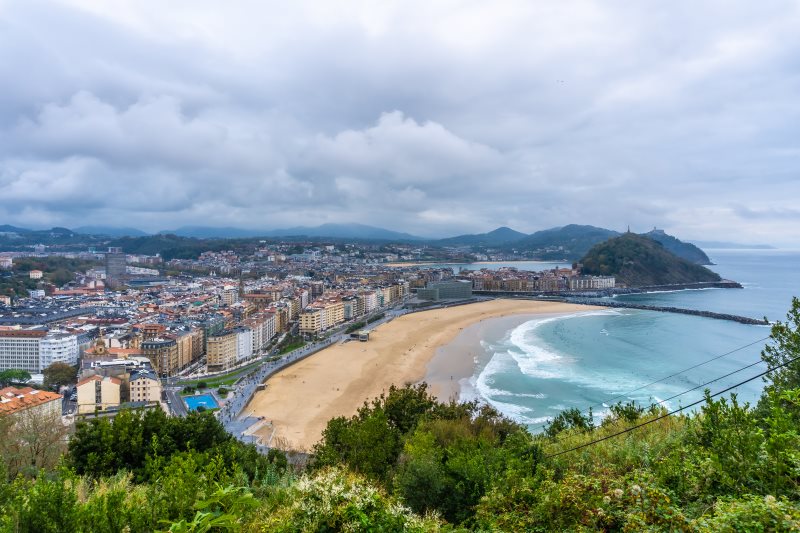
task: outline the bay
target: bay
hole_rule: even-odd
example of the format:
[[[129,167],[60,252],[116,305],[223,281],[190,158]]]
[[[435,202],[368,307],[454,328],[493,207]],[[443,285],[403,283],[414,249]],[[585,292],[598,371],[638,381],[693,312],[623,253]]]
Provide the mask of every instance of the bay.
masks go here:
[[[658,401],[670,409],[687,405],[703,397],[703,387],[681,394],[706,382],[717,379],[707,387],[714,393],[754,376],[766,369],[759,356],[769,334],[769,327],[748,325],[700,317],[648,311],[609,309],[556,318],[526,320],[506,328],[486,328],[474,374],[468,383],[462,383],[461,399],[478,398],[495,406],[502,412],[527,425],[533,431],[540,431],[544,422],[564,409],[575,407],[586,413],[591,406],[593,415],[599,419],[607,413],[609,404],[633,400],[645,405]],[[723,277],[741,282],[744,289],[716,289],[625,295],[616,298],[648,304],[692,308],[757,317],[767,316],[770,320],[784,319],[793,295],[800,294],[800,252],[776,250],[713,250],[714,269]],[[756,402],[763,386],[761,378],[738,387],[735,391],[741,401]],[[751,367],[727,377],[722,376],[754,363]],[[688,371],[683,370],[714,358],[711,362]]]

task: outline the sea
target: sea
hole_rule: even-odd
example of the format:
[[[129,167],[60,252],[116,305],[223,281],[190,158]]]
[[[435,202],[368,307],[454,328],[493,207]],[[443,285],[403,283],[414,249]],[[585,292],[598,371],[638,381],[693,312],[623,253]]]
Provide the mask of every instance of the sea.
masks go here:
[[[575,407],[599,420],[608,414],[609,404],[634,401],[642,405],[657,403],[671,409],[688,406],[703,398],[705,388],[714,393],[740,383],[764,371],[766,365],[760,361],[760,352],[768,341],[770,328],[694,316],[641,310],[607,309],[563,316],[523,320],[505,327],[486,328],[475,358],[475,374],[461,382],[461,400],[477,399],[487,402],[535,432],[541,431],[548,420],[563,410]],[[714,270],[724,278],[740,282],[744,289],[712,289],[660,292],[615,296],[620,301],[706,310],[774,320],[785,320],[793,296],[800,296],[800,251],[774,250],[708,250]],[[758,378],[737,387],[724,396],[735,393],[740,402],[756,403],[763,386],[762,378]],[[504,265],[537,271],[542,263],[518,263]],[[500,264],[476,264],[457,268],[499,268]]]

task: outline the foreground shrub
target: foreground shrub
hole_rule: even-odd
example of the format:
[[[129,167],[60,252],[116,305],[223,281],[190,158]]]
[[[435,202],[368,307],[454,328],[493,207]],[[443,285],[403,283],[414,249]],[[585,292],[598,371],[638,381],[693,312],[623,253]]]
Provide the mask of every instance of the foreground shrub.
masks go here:
[[[283,498],[272,498],[273,503],[262,508],[247,529],[254,531],[294,532],[301,531],[371,531],[394,532],[423,532],[438,531],[441,525],[435,516],[420,517],[362,477],[337,468],[330,468],[305,476],[287,490]]]

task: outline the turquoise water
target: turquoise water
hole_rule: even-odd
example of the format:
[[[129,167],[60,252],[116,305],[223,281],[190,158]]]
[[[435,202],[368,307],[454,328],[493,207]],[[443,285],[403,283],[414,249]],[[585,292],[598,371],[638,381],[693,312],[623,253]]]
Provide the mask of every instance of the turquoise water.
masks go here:
[[[471,380],[462,387],[462,398],[481,398],[535,431],[550,417],[567,408],[576,407],[585,412],[592,406],[594,415],[601,418],[611,402],[634,400],[647,404],[663,400],[757,361],[770,328],[691,316],[647,311],[611,309],[562,317],[529,320],[509,330],[489,331],[482,342],[484,353]],[[725,277],[741,282],[745,289],[716,289],[621,296],[617,298],[644,303],[702,309],[758,317],[767,316],[772,320],[785,318],[793,294],[800,294],[800,253],[777,251],[715,251],[711,255],[716,265],[711,268]],[[764,371],[763,362],[708,386],[711,391],[716,392]],[[760,394],[762,383],[760,378],[736,389],[739,399],[754,402]],[[664,402],[667,407],[676,408],[702,398],[703,388]],[[684,369],[734,350],[732,354],[656,384],[651,383]]]
[[[215,409],[219,407],[217,402],[214,397],[210,394],[202,394],[186,397],[185,396],[184,401],[190,410],[197,410],[198,407],[202,406],[207,409]]]

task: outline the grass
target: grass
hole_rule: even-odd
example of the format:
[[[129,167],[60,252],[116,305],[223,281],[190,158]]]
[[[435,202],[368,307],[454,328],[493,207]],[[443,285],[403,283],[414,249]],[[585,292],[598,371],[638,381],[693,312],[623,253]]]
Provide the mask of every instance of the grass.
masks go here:
[[[213,377],[207,377],[191,380],[179,381],[178,385],[183,387],[188,386],[196,387],[199,382],[205,382],[208,388],[215,388],[221,386],[228,386],[233,385],[241,376],[250,372],[262,364],[262,361],[258,360],[246,366],[222,375]]]
[[[282,355],[302,347],[306,344],[301,338],[294,338],[288,339],[286,343],[280,348],[279,354]]]

